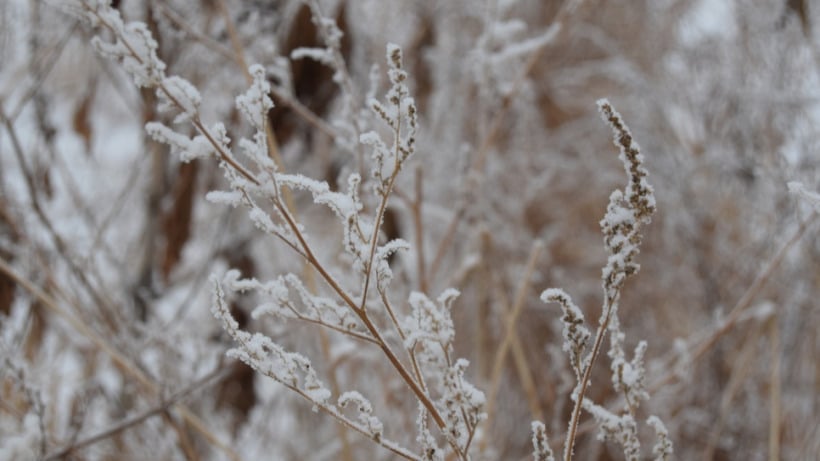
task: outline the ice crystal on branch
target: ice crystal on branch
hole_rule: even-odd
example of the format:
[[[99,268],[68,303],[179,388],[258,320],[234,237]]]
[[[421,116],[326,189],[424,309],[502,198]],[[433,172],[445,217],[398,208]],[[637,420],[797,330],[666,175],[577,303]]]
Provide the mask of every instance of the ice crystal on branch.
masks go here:
[[[163,79],[161,89],[157,91],[159,102],[158,109],[161,111],[180,111],[180,114],[174,119],[174,123],[182,123],[195,119],[198,115],[201,102],[201,96],[197,89],[188,81],[178,76],[171,76]]]
[[[383,425],[379,419],[373,415],[373,409],[371,403],[358,392],[354,391],[349,391],[341,395],[338,400],[338,406],[344,408],[352,404],[357,408],[358,414],[357,418],[364,426],[375,441],[380,443],[383,433]]]
[[[182,134],[159,122],[150,122],[145,125],[146,133],[157,142],[170,146],[172,155],[178,155],[181,161],[186,162],[196,159],[214,155],[215,151],[212,144],[202,135],[197,135],[192,138]]]
[[[300,47],[293,50],[290,55],[292,59],[296,60],[305,59],[310,59],[328,66],[332,67],[334,63],[334,58],[332,53],[333,52],[325,48],[309,47]]]
[[[370,338],[361,327],[361,323],[350,309],[330,298],[312,294],[295,274],[287,274],[269,282],[261,283],[253,279],[243,281],[244,286],[266,296],[267,301],[255,308],[251,314],[255,319],[267,315],[274,315],[282,318],[306,321],[321,325],[362,338]],[[290,296],[291,290],[297,294],[296,300]]]
[[[658,441],[654,446],[652,452],[655,457],[655,461],[668,461],[672,459],[673,451],[673,446],[666,428],[661,419],[653,415],[647,419],[647,424],[653,428],[656,434]]]
[[[650,223],[650,218],[656,207],[652,186],[647,181],[648,172],[643,165],[644,158],[637,143],[635,142],[629,129],[624,122],[621,116],[605,98],[598,101],[598,106],[602,116],[612,127],[614,135],[614,142],[620,151],[619,157],[623,164],[628,178],[628,182],[624,192],[626,200],[631,204],[629,208],[634,214],[634,218],[645,224]]]
[[[570,363],[574,370],[578,379],[580,379],[582,374],[582,366],[581,359],[585,350],[591,334],[584,324],[584,317],[583,313],[578,306],[574,304],[568,294],[560,289],[548,289],[542,293],[541,298],[543,302],[555,302],[560,304],[563,312],[561,320],[563,324],[563,350],[569,354],[570,359]]]
[[[537,421],[533,421],[531,425],[532,434],[533,456],[533,461],[555,461],[553,452],[549,445],[546,429],[545,425],[541,422]]]
[[[646,400],[650,397],[646,390],[646,374],[644,366],[644,357],[647,347],[646,341],[640,341],[635,349],[633,359],[628,362],[622,349],[623,333],[618,332],[611,335],[610,340],[612,344],[608,355],[611,360],[612,380],[614,388],[626,398],[627,405],[632,408],[637,407],[642,400]]]
[[[392,280],[393,274],[389,264],[388,259],[391,255],[399,251],[411,249],[409,243],[402,239],[394,239],[378,247],[375,258],[374,265],[378,291],[382,293],[386,292],[388,286]]]
[[[466,381],[463,375],[469,363],[466,359],[458,359],[454,365],[448,369],[444,377],[444,394],[440,401],[440,405],[444,408],[444,412],[450,437],[457,442],[459,446],[468,446],[469,440],[479,422],[487,417],[483,410],[485,402],[484,394]]]
[[[160,60],[157,54],[158,45],[145,24],[141,22],[134,22],[124,23],[118,10],[111,8],[108,2],[82,2],[79,8],[94,26],[101,24],[113,32],[116,38],[113,43],[107,42],[96,35],[92,40],[92,44],[101,55],[120,62],[125,70],[132,76],[136,85],[140,87],[154,87],[160,84],[165,77],[165,63]]]
[[[311,20],[318,30],[325,44],[325,48],[311,47],[298,47],[291,52],[291,58],[295,60],[302,59],[311,59],[336,70],[333,78],[337,83],[344,79],[344,70],[341,65],[343,61],[341,49],[343,33],[336,23],[334,19],[326,17],[322,14],[319,3],[315,1],[310,1],[310,8],[312,13]]]
[[[215,317],[221,321],[225,330],[240,346],[229,351],[228,355],[238,359],[250,366],[258,372],[279,382],[298,393],[315,404],[320,405],[326,405],[331,395],[330,391],[322,384],[308,359],[297,353],[289,352],[274,342],[268,337],[259,333],[251,334],[240,329],[238,324],[231,314],[226,302],[223,286],[215,277],[210,277],[214,287],[214,295],[212,311]],[[236,284],[236,273],[232,271],[227,274],[225,284]]]
[[[270,85],[267,80],[264,67],[258,64],[254,64],[249,67],[248,71],[253,78],[253,82],[248,90],[243,94],[236,97],[236,106],[257,131],[265,132],[265,118],[267,114],[274,106],[269,94],[271,90]]]
[[[638,437],[636,420],[629,414],[617,415],[593,403],[589,399],[584,399],[583,406],[594,418],[598,424],[599,428],[598,438],[601,440],[610,440],[616,442],[622,446],[627,461],[639,461],[641,451]]]
[[[419,403],[419,412],[416,423],[417,427],[417,441],[422,446],[421,457],[422,461],[444,461],[444,452],[438,445],[435,438],[430,431],[428,427],[428,413],[424,406]]]
[[[450,289],[441,294],[436,304],[421,292],[412,292],[408,300],[413,313],[407,319],[404,324],[406,333],[405,345],[406,349],[414,349],[420,342],[427,350],[439,350],[443,352],[449,352],[455,336],[455,331],[450,312],[452,304],[458,294],[458,290]]]

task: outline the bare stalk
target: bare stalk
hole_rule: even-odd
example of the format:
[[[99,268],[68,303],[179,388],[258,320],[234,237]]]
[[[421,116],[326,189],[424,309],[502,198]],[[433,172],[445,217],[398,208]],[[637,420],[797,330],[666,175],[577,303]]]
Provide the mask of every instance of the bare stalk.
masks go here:
[[[226,370],[217,368],[183,389],[164,399],[160,404],[131,417],[127,418],[108,428],[69,445],[45,456],[44,461],[61,459],[81,449],[111,437],[151,418],[169,410],[172,406],[192,393],[198,390],[214,384],[225,378],[228,374]]]
[[[488,420],[492,421],[495,414],[495,403],[500,387],[501,379],[503,372],[503,368],[507,355],[516,335],[516,322],[519,317],[523,307],[536,264],[544,247],[542,240],[536,240],[533,244],[527,264],[523,274],[521,277],[513,306],[506,315],[506,322],[504,336],[496,353],[491,374],[491,381],[490,388],[487,398],[487,410]]]
[[[427,278],[424,245],[424,226],[422,210],[423,202],[423,173],[420,166],[415,171],[415,179],[414,184],[415,194],[411,209],[413,217],[416,240],[417,268],[419,283],[419,288],[421,292],[428,293],[428,282]]]
[[[583,375],[574,392],[574,405],[565,442],[564,461],[570,461],[572,456],[579,423],[583,400],[590,378],[592,367],[600,351],[603,340],[611,318],[613,302],[617,301],[606,296],[604,307],[604,316],[601,321],[597,330],[594,344],[586,363]]]

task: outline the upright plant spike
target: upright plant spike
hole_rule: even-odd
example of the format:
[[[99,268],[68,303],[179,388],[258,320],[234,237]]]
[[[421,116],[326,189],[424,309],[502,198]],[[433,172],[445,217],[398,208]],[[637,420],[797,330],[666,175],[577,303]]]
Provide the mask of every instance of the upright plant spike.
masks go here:
[[[590,332],[584,325],[583,313],[563,290],[553,288],[544,291],[541,297],[544,302],[555,302],[561,305],[564,315],[561,319],[564,324],[564,350],[570,355],[570,362],[576,373],[577,382],[571,394],[574,405],[564,446],[563,459],[568,461],[572,459],[582,407],[591,413],[601,428],[601,437],[616,440],[622,444],[627,460],[637,460],[640,456],[640,445],[637,435],[637,426],[631,412],[641,401],[649,398],[645,388],[645,373],[643,362],[646,342],[639,343],[632,361],[627,361],[621,346],[623,338],[618,317],[618,305],[625,280],[637,273],[640,267],[636,261],[642,237],[642,226],[650,223],[656,207],[653,189],[647,180],[648,172],[643,164],[644,158],[629,129],[620,115],[606,99],[597,101],[602,118],[612,127],[614,144],[619,148],[619,156],[627,176],[626,187],[612,191],[606,213],[600,224],[604,237],[604,243],[609,256],[602,271],[603,305],[591,350],[586,351]],[[612,381],[616,390],[623,395],[627,403],[627,412],[617,415],[589,400],[585,396],[594,363],[601,349],[606,331],[610,332],[611,344],[609,355],[612,361]]]

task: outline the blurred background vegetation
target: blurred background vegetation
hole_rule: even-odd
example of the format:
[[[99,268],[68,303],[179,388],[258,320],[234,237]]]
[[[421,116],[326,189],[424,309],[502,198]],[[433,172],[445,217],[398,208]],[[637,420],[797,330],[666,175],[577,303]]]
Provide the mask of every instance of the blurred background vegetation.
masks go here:
[[[591,320],[599,317],[604,253],[599,224],[610,192],[625,180],[610,133],[595,111],[595,99],[607,96],[628,122],[645,155],[660,210],[645,232],[640,274],[627,284],[619,310],[628,348],[645,338],[651,399],[639,412],[661,416],[671,434],[678,459],[810,459],[820,452],[820,310],[820,240],[814,214],[785,188],[794,179],[817,191],[820,187],[820,90],[819,8],[800,0],[518,0],[459,1],[333,0],[319,2],[344,32],[342,50],[354,89],[338,86],[328,66],[289,57],[299,47],[324,46],[308,6],[297,0],[122,0],[115,3],[126,19],[146,22],[169,69],[198,85],[207,117],[225,122],[234,139],[246,133],[232,101],[247,85],[242,71],[253,61],[265,64],[276,90],[270,120],[284,167],[342,187],[356,160],[343,141],[351,109],[363,108],[373,64],[383,66],[386,42],[402,45],[421,124],[416,157],[401,178],[385,222],[385,233],[407,239],[416,249],[395,259],[397,300],[418,289],[434,296],[451,286],[463,292],[454,308],[459,355],[471,360],[470,379],[480,389],[500,388],[475,459],[524,459],[531,451],[529,421],[544,419],[556,453],[567,426],[573,377],[561,349],[559,308],[537,300],[544,287],[560,287],[569,292]],[[211,316],[208,274],[232,267],[263,280],[302,265],[278,243],[257,233],[242,212],[204,202],[204,193],[222,186],[217,164],[199,161],[183,164],[143,134],[144,122],[165,118],[150,91],[137,91],[118,65],[98,57],[88,43],[94,32],[64,12],[59,2],[12,0],[0,3],[0,98],[4,126],[0,130],[0,358],[0,438],[11,442],[0,453],[8,459],[38,459],[157,406],[164,410],[72,452],[68,459],[219,459],[222,455],[176,411],[166,411],[159,396],[190,388],[185,405],[244,459],[389,459],[389,454],[354,434],[348,434],[243,366],[222,359],[228,342]],[[256,298],[237,298],[232,309],[248,330],[260,330],[311,356],[335,389],[357,389],[370,398],[389,435],[413,445],[415,407],[376,353],[351,347],[347,339],[308,333],[303,327],[250,320]],[[296,207],[330,265],[344,272],[337,235],[329,217],[297,194]],[[140,385],[126,368],[53,311],[48,301],[77,318],[154,384]],[[618,448],[596,441],[593,425],[582,423],[576,459],[622,459]],[[618,406],[603,359],[587,394],[596,401]],[[509,357],[496,357],[511,307],[523,302]],[[524,269],[536,238],[545,243],[531,274]]]

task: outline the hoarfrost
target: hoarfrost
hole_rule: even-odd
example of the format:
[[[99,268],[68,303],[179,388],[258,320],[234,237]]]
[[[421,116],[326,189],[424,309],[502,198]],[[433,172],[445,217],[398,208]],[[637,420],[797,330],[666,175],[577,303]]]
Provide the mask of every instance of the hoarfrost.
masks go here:
[[[181,123],[190,121],[198,117],[199,108],[201,104],[201,96],[197,89],[188,81],[178,76],[171,76],[163,79],[161,86],[157,91],[159,102],[158,110],[163,111],[172,111],[181,110],[181,113],[175,117],[174,123]]]
[[[533,452],[533,461],[554,461],[554,454],[550,448],[545,425],[539,421],[533,421],[531,425]]]
[[[250,123],[259,131],[264,131],[265,123],[265,118],[269,110],[275,106],[269,96],[271,90],[270,85],[267,80],[264,67],[258,64],[252,64],[248,70],[253,79],[253,83],[245,93],[236,97],[236,106]]]

